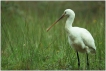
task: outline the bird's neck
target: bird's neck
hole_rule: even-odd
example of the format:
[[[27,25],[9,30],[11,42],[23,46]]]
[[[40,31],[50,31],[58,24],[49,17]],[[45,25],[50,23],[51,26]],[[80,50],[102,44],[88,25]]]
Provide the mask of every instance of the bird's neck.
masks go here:
[[[72,24],[74,20],[74,17],[73,19],[70,15],[67,19],[65,26],[65,29],[68,29],[72,27]]]

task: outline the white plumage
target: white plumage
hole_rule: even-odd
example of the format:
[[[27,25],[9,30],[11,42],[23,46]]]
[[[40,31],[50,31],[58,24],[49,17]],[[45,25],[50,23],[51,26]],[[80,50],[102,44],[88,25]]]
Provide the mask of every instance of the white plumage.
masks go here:
[[[88,52],[95,53],[96,48],[95,45],[94,40],[92,36],[89,32],[90,31],[85,30],[87,29],[76,27],[72,27],[72,24],[74,20],[75,16],[75,15],[74,11],[70,9],[67,9],[63,12],[65,13],[63,14],[68,16],[65,27],[68,37],[69,44],[70,44],[72,48],[73,48],[77,51],[81,52],[85,52],[90,53]]]
[[[52,26],[50,26],[47,30],[48,32],[51,28],[53,26],[61,19],[65,16],[68,16],[65,26],[65,30],[66,30],[68,36],[68,40],[71,47],[75,49],[77,52],[78,62],[78,66],[80,66],[79,55],[78,57],[78,52],[82,52],[82,53],[86,52],[87,54],[87,64],[89,67],[88,58],[88,53],[95,53],[96,52],[96,48],[94,40],[91,34],[90,33],[90,32],[83,28],[77,27],[72,27],[72,24],[74,20],[75,16],[75,15],[74,11],[70,9],[66,9],[61,17],[53,24],[52,25]]]

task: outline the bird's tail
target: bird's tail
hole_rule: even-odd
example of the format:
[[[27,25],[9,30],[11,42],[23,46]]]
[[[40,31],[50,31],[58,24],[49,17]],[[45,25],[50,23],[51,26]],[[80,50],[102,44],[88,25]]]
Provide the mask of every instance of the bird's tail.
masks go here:
[[[91,52],[92,54],[96,54],[96,49],[92,49]]]

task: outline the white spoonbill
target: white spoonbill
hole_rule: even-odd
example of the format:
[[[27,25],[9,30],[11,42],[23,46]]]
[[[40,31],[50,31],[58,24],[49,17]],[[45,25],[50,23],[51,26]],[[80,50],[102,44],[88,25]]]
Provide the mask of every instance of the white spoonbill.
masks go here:
[[[96,48],[93,37],[92,36],[90,33],[90,32],[83,28],[77,27],[72,27],[72,23],[73,23],[75,16],[75,15],[74,11],[70,9],[66,9],[60,18],[47,29],[46,31],[49,31],[52,27],[53,26],[61,19],[65,16],[68,16],[65,26],[65,30],[66,30],[68,36],[68,40],[71,47],[75,49],[77,53],[78,63],[78,67],[80,67],[80,61],[79,57],[78,52],[86,53],[87,55],[87,67],[89,67],[88,57],[88,53],[96,53]]]

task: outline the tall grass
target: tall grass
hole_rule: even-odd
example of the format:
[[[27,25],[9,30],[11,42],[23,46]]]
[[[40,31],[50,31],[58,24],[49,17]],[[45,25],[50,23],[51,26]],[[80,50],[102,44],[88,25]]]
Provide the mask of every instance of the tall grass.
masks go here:
[[[22,70],[58,70],[65,70],[63,69],[70,70],[74,70],[78,69],[77,63],[77,59],[76,52],[69,46],[66,33],[65,32],[64,27],[66,19],[67,18],[65,18],[59,22],[48,32],[46,32],[46,28],[50,26],[57,18],[61,16],[61,15],[64,10],[62,8],[59,12],[58,8],[60,8],[60,4],[55,10],[57,11],[52,10],[52,5],[50,6],[47,2],[47,5],[45,1],[45,8],[41,10],[34,10],[33,5],[33,3],[29,5],[25,4],[25,3],[20,4],[20,9],[23,9],[23,15],[19,15],[15,12],[9,12],[3,11],[1,15],[1,58],[1,69],[4,70],[17,69]],[[89,54],[90,68],[90,70],[104,70],[105,68],[105,40],[104,21],[104,11],[100,12],[96,13],[98,14],[91,13],[93,12],[82,13],[80,12],[77,16],[77,12],[76,15],[76,16],[73,26],[76,26],[85,28],[90,31],[94,38],[95,39],[95,43],[97,48],[96,53],[96,57],[93,55]],[[86,54],[84,54],[80,53],[81,68],[79,69],[86,69]],[[40,6],[36,7],[39,8]]]

